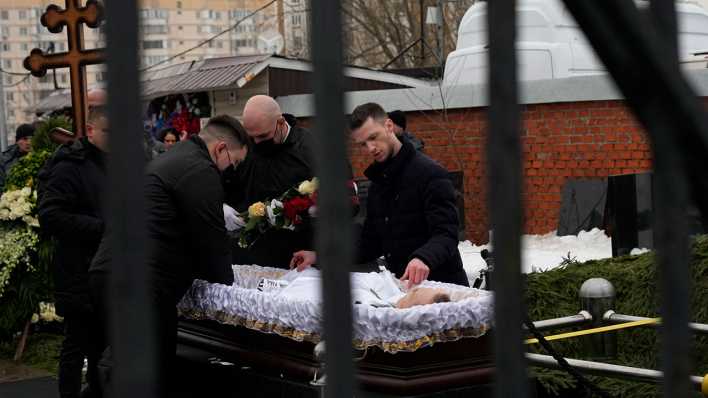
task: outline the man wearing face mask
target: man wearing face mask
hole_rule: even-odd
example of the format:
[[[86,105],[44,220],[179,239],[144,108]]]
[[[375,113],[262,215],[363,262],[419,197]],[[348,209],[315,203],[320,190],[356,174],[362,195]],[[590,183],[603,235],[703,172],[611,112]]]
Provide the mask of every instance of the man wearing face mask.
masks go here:
[[[146,241],[147,257],[146,262],[150,272],[149,295],[156,311],[156,320],[159,363],[159,378],[157,384],[161,397],[166,395],[176,349],[177,321],[176,306],[195,279],[230,285],[234,280],[231,265],[231,254],[225,227],[223,206],[224,196],[220,173],[227,168],[235,166],[244,159],[248,150],[246,132],[238,121],[230,116],[223,115],[211,118],[200,133],[187,139],[152,161],[147,167],[145,183],[145,201],[147,237]],[[110,238],[105,235],[89,270],[89,280],[93,303],[104,313],[112,310],[106,296],[110,271],[120,270],[120,264],[112,264],[109,244]]]
[[[225,181],[227,198],[227,203],[239,211],[244,211],[254,202],[275,198],[304,181],[314,177],[313,151],[313,138],[310,132],[298,126],[294,126],[287,122],[277,102],[269,96],[258,95],[249,99],[243,111],[243,124],[252,142],[252,150],[234,173]],[[249,249],[240,249],[234,242],[234,262],[240,264],[254,264],[286,268],[294,252],[311,247],[312,230],[290,231],[270,231],[260,238]]]

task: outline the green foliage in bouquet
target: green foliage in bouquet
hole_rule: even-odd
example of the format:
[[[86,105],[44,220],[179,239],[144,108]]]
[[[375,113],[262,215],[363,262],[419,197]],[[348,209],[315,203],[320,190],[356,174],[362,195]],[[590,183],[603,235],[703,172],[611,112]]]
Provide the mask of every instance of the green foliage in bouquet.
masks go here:
[[[61,128],[67,130],[72,130],[72,122],[70,118],[63,116],[58,116],[49,119],[42,123],[38,126],[32,139],[32,148],[35,150],[46,150],[52,153],[56,150],[59,145],[51,140],[50,132],[56,128]]]
[[[616,313],[648,317],[658,317],[660,289],[658,272],[654,254],[648,253],[638,256],[629,256],[584,262],[569,261],[563,266],[549,271],[529,274],[527,280],[526,303],[530,318],[534,320],[546,319],[576,314],[580,309],[578,291],[584,280],[595,277],[601,277],[610,281],[616,289]],[[613,363],[629,366],[656,369],[660,369],[659,356],[660,345],[656,328],[634,328],[618,331],[618,357]],[[708,323],[708,236],[699,236],[693,244],[690,264],[691,298],[690,318],[692,322]],[[660,387],[647,384],[600,377],[590,378],[613,397],[648,397],[660,395]],[[565,372],[532,367],[535,376],[548,395],[578,396],[576,382]],[[694,335],[692,353],[693,375],[705,375],[708,371],[708,336]],[[569,358],[586,359],[578,338],[550,342],[560,355]],[[548,354],[538,347],[530,347],[533,352]],[[579,329],[554,330],[552,334]]]

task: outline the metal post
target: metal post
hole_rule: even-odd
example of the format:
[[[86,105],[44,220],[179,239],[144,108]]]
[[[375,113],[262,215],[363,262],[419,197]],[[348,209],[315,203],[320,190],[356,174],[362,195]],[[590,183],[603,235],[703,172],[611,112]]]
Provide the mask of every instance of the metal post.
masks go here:
[[[109,222],[113,268],[110,285],[112,347],[115,363],[111,379],[112,397],[124,397],[139,398],[155,396],[156,362],[153,312],[147,297],[147,284],[148,274],[145,263],[145,224],[143,188],[144,165],[139,93],[138,54],[138,0],[106,1],[108,62],[108,108],[111,132],[109,140],[111,149],[109,165]]]
[[[496,374],[503,378],[496,381],[496,397],[525,398],[528,393],[526,362],[523,355],[522,308],[522,291],[520,240],[522,212],[521,201],[521,176],[520,113],[518,105],[515,45],[516,27],[515,0],[488,2],[489,65],[495,65],[490,68],[488,92],[489,96],[489,126],[487,132],[487,168],[489,193],[488,202],[495,249],[495,279],[493,288],[495,293],[495,323],[496,327],[494,339]]]
[[[324,319],[324,335],[327,345],[325,360],[327,368],[327,381],[324,396],[332,398],[352,397],[354,389],[354,367],[352,357],[352,314],[349,275],[353,260],[352,243],[353,230],[349,202],[346,191],[347,169],[347,151],[345,135],[342,64],[342,42],[340,0],[312,0],[311,35],[316,118],[315,133],[318,138],[316,156],[321,184],[318,200],[318,210],[319,216],[317,232],[318,261],[322,266],[322,279]]]
[[[6,100],[4,92],[4,87],[5,81],[3,73],[0,73],[0,153],[5,151],[8,146],[8,140],[6,120],[6,112],[5,108]]]
[[[444,0],[437,0],[437,5],[438,21],[437,30],[439,51],[440,73],[440,78],[442,78],[445,63],[444,52],[445,54],[444,41],[444,26],[445,22],[444,17]]]
[[[605,313],[615,308],[615,301],[616,293],[612,284],[607,280],[600,278],[593,278],[584,282],[581,287],[579,294],[582,310],[587,311],[592,317],[590,328],[594,328],[602,326]],[[606,333],[598,334],[583,337],[582,341],[590,358],[597,359],[608,359],[615,358],[617,354],[617,332]]]

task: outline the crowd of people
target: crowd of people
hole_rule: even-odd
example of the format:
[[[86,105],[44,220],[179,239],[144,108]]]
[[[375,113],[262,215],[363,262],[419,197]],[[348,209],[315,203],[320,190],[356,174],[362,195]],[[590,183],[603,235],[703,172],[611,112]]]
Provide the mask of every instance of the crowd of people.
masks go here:
[[[188,137],[175,130],[166,130],[160,135],[161,147],[147,166],[144,190],[146,211],[146,263],[149,273],[149,300],[155,312],[160,376],[155,385],[161,396],[167,396],[169,375],[175,354],[177,326],[176,305],[195,279],[230,285],[234,280],[232,264],[256,264],[301,270],[318,265],[311,229],[271,230],[246,250],[238,247],[226,227],[252,203],[277,196],[316,175],[313,154],[316,137],[289,115],[284,115],[274,98],[258,94],[247,101],[240,120],[227,115],[213,116],[199,133]],[[106,377],[98,371],[98,363],[110,356],[107,316],[112,311],[107,286],[111,273],[120,272],[120,264],[113,264],[110,249],[110,225],[106,220],[104,201],[107,191],[107,174],[109,122],[103,104],[91,105],[86,136],[59,148],[40,173],[39,219],[43,230],[57,239],[53,264],[57,312],[65,318],[65,337],[60,356],[59,387],[61,397],[102,397]],[[423,143],[407,132],[404,112],[386,113],[379,104],[367,103],[354,109],[348,126],[353,143],[363,148],[372,161],[364,174],[370,181],[366,217],[356,243],[358,263],[385,262],[388,269],[410,288],[428,279],[468,286],[457,246],[458,218],[453,186],[444,168],[423,153]],[[81,370],[85,357],[88,361],[87,385],[82,391]],[[20,140],[28,133],[18,131]]]

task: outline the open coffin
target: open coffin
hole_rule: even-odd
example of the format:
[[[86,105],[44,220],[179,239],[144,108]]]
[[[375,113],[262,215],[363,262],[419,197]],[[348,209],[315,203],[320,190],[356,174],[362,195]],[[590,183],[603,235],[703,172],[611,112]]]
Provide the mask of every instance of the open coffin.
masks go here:
[[[459,301],[433,304],[406,309],[382,308],[361,304],[353,305],[353,345],[357,350],[358,380],[365,389],[398,395],[419,394],[462,387],[489,384],[492,372],[490,346],[488,333],[492,319],[492,297],[490,292],[433,282],[425,282],[423,286],[436,287],[463,293]],[[279,296],[277,291],[258,291],[257,286],[260,279],[280,279],[286,274],[285,270],[255,266],[234,266],[235,282],[233,287],[196,281],[178,307],[182,320],[180,324],[180,343],[205,349],[231,361],[292,380],[312,381],[321,373],[320,366],[313,354],[314,345],[321,340],[321,316],[319,302],[304,298],[295,300]]]

